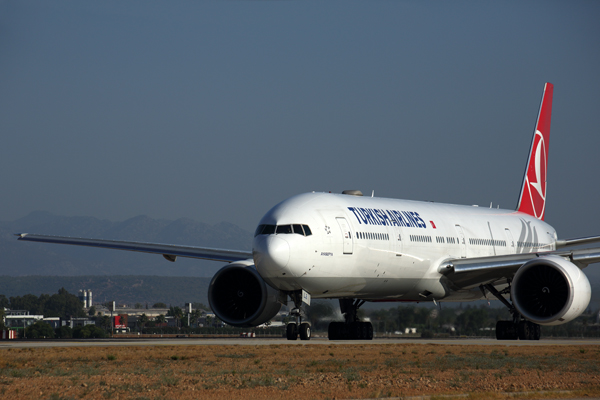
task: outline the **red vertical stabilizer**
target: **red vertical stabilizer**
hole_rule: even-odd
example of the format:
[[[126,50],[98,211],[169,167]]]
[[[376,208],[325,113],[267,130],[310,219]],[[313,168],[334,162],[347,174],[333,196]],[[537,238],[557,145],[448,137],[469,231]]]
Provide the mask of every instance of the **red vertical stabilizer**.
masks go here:
[[[546,193],[548,156],[553,90],[553,85],[546,82],[531,146],[527,165],[517,208],[518,211],[531,215],[541,220],[544,220],[545,213]]]

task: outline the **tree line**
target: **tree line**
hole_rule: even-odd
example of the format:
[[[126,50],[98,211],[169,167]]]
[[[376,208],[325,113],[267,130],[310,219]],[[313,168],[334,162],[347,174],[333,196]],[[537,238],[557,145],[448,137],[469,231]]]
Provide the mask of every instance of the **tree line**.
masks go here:
[[[42,293],[39,297],[32,294],[7,298],[5,295],[0,295],[0,307],[2,311],[6,308],[13,310],[26,310],[32,315],[42,315],[45,317],[59,317],[65,319],[71,317],[85,317],[86,315],[82,303],[77,296],[71,294],[62,287],[57,294],[50,295]]]
[[[377,336],[404,334],[406,328],[417,328],[417,334],[426,337],[487,336],[495,337],[496,322],[502,320],[511,320],[512,316],[506,307],[493,307],[483,304],[478,305],[454,306],[431,307],[411,304],[385,309],[359,309],[359,318],[368,318],[371,322]],[[553,326],[542,326],[542,335],[548,337],[600,337],[600,325],[598,321],[598,310],[594,311],[589,309],[579,317],[565,324]],[[334,307],[328,302],[321,302],[317,300],[307,309],[307,317],[313,327],[313,331],[327,331],[328,323],[334,320],[342,321],[343,317],[338,313],[334,313]]]
[[[496,321],[512,319],[511,315],[505,307],[490,307],[482,304],[453,307],[432,307],[410,304],[386,309],[359,309],[359,317],[370,319],[377,336],[404,334],[406,328],[416,328],[418,333],[424,337],[463,336],[495,336]],[[0,322],[6,307],[13,310],[27,310],[30,314],[67,319],[71,317],[85,317],[86,313],[78,297],[61,288],[57,294],[36,296],[31,294],[7,298],[0,294]],[[219,333],[220,328],[213,327],[214,323],[221,321],[208,319],[204,321],[207,326],[203,328],[194,328],[202,317],[206,318],[201,310],[209,307],[196,302],[188,323],[187,313],[180,307],[169,307],[166,315],[150,318],[144,314],[138,317],[137,329],[143,333]],[[70,338],[104,337],[111,330],[112,324],[109,316],[96,316],[93,308],[89,311],[96,324],[73,329],[66,327],[57,328],[52,334],[50,325],[39,321],[26,329],[27,337],[47,337]],[[578,318],[565,324],[554,326],[542,326],[542,335],[548,337],[600,337],[600,325],[598,321],[598,312],[589,310]],[[332,303],[316,300],[306,311],[306,319],[311,322],[313,331],[326,332],[329,322],[344,318],[333,308]],[[166,327],[166,316],[172,317],[176,322],[176,327]],[[155,303],[152,308],[167,308],[165,303]],[[127,320],[128,316],[123,314],[122,318]],[[269,329],[274,332],[277,327]]]

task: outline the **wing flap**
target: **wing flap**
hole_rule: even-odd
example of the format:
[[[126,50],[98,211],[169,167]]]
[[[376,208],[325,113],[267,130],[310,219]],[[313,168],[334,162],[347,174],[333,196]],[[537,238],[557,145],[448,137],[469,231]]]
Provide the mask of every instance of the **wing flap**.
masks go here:
[[[522,254],[464,259],[459,259],[451,260],[441,272],[458,288],[463,289],[467,289],[481,285],[512,277],[521,266],[528,261],[537,257],[538,255],[534,253]]]
[[[247,251],[243,251],[186,246],[152,243],[121,241],[99,239],[79,238],[56,236],[22,233],[16,234],[18,240],[49,243],[74,245],[101,248],[113,249],[158,254],[162,254],[168,261],[175,261],[175,257],[180,257],[201,259],[230,262],[252,259],[252,253]]]

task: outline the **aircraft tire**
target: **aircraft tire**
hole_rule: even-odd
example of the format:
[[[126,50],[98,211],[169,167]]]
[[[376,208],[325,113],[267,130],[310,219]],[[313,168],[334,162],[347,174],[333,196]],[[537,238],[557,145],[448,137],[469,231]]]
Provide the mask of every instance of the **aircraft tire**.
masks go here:
[[[310,324],[306,323],[302,323],[300,326],[300,339],[303,340],[310,340],[311,336],[311,329]]]
[[[372,340],[373,338],[373,327],[371,323],[369,322],[366,323],[367,327],[367,335],[366,339],[368,340]]]
[[[533,326],[532,332],[533,330],[532,340],[540,340],[541,334],[541,326],[538,324],[532,324]]]
[[[350,324],[350,331],[351,335],[350,335],[349,339],[354,340],[361,340],[362,338],[362,326],[361,322],[353,322],[351,323]]]
[[[341,330],[341,326],[342,324],[338,322],[331,322],[328,327],[328,336],[329,340],[338,340],[342,339]]]
[[[364,340],[368,340],[368,324],[365,322],[360,322],[361,328],[361,339]]]
[[[295,323],[288,323],[288,324],[286,328],[286,334],[287,340],[297,340],[298,334],[297,324]]]
[[[505,325],[506,321],[497,321],[496,328],[496,339],[499,340],[506,340],[507,338]]]
[[[328,336],[329,340],[373,340],[373,325],[369,322],[360,322],[355,322],[348,323],[338,322],[331,322],[328,327]]]
[[[512,321],[498,321],[496,325],[496,336],[497,340],[515,340],[519,339],[519,325],[515,325]]]
[[[530,340],[530,325],[529,321],[520,321],[517,328],[519,341],[520,340]]]

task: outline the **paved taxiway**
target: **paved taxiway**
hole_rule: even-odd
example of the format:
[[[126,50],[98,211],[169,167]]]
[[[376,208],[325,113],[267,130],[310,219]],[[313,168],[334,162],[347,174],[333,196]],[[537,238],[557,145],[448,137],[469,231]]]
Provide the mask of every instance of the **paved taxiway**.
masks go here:
[[[155,339],[99,339],[77,340],[7,340],[0,342],[0,348],[25,348],[48,347],[75,347],[138,346],[218,345],[246,345],[250,346],[265,345],[342,345],[365,344],[424,344],[449,345],[460,345],[464,346],[473,345],[520,346],[571,346],[600,345],[600,339],[544,339],[537,341],[501,341],[490,339],[403,339],[376,339],[369,341],[331,341],[325,338],[314,338],[309,341],[289,341],[283,338],[159,338]]]

